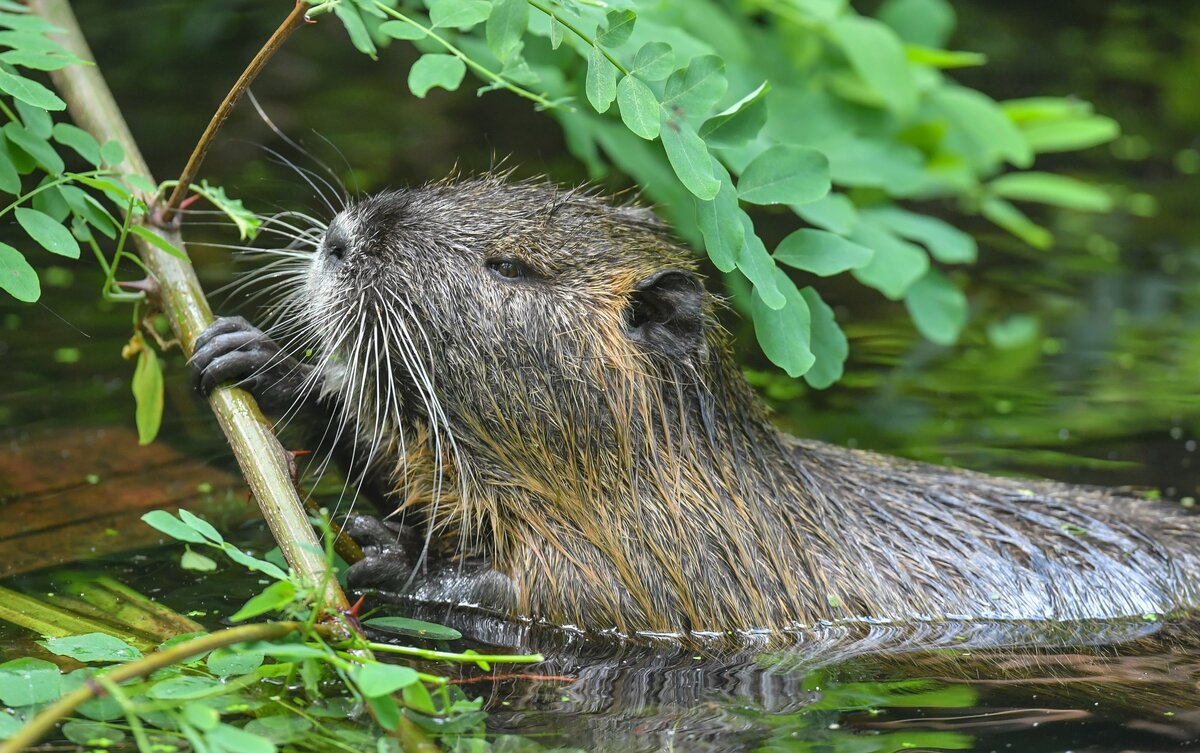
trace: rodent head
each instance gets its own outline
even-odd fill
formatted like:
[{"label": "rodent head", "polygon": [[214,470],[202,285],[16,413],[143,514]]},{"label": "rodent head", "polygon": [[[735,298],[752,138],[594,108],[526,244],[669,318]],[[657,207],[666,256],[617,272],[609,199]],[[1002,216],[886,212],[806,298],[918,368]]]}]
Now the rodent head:
[{"label": "rodent head", "polygon": [[[629,419],[629,403],[682,378],[694,379],[710,348],[711,304],[687,251],[678,247],[648,210],[610,205],[586,192],[562,190],[545,183],[507,183],[493,176],[378,194],[351,205],[331,221],[309,266],[304,294],[322,354],[335,354],[344,397],[369,407],[367,420],[378,423],[392,416],[443,424],[460,442],[472,435],[479,447],[527,454],[532,447],[560,456],[578,450],[580,439],[563,436],[588,431],[587,444],[601,442],[613,423]],[[377,389],[377,381],[399,390],[395,396]]]}]

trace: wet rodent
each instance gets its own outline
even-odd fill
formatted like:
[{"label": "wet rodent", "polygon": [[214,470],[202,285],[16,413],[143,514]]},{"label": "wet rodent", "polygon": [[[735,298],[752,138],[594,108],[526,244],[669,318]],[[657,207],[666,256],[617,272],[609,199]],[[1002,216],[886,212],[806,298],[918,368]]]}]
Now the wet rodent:
[{"label": "wet rodent", "polygon": [[[285,352],[243,320],[221,320],[198,341],[194,368],[204,390],[227,381],[242,382],[277,411],[310,410],[345,456],[354,479],[376,478],[418,540],[389,549],[389,531],[367,520],[352,526],[375,546],[357,578],[413,587],[421,598],[478,604],[504,614],[592,630],[681,635],[747,631],[782,632],[839,620],[1068,620],[1161,614],[1197,605],[1198,520],[1167,505],[1066,484],[1009,479],[915,463],[794,438],[775,429],[741,374],[690,256],[646,210],[612,205],[586,192],[487,177],[372,195],[340,211],[325,230],[303,235],[277,325],[293,349]],[[413,547],[430,555],[413,579]]]}]

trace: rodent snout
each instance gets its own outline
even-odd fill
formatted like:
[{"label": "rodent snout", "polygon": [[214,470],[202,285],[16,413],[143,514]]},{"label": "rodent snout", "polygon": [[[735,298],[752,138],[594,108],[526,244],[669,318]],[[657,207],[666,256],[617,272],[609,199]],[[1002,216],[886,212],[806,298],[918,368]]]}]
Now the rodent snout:
[{"label": "rodent snout", "polygon": [[349,239],[346,233],[339,228],[331,227],[324,237],[322,244],[322,248],[324,252],[328,257],[337,262],[343,261],[348,252],[349,244]]}]

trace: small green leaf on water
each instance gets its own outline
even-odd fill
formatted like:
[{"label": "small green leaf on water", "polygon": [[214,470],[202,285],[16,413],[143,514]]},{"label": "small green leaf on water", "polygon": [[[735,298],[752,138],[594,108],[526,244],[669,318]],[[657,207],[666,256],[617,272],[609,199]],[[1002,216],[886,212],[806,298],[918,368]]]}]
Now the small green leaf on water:
[{"label": "small green leaf on water", "polygon": [[17,221],[33,240],[50,252],[69,258],[76,259],[80,257],[80,246],[67,228],[43,212],[25,207],[19,207],[14,211]]},{"label": "small green leaf on water", "polygon": [[226,677],[249,674],[262,665],[266,656],[261,652],[237,648],[223,647],[215,650],[207,657],[206,664],[213,673],[221,677]]},{"label": "small green leaf on water", "polygon": [[149,346],[144,346],[139,353],[131,385],[136,405],[135,416],[140,445],[146,445],[152,442],[157,435],[161,424],[163,408],[163,376],[156,352]]},{"label": "small green leaf on water", "polygon": [[674,63],[674,50],[669,44],[662,42],[648,42],[641,47],[635,55],[633,65],[629,72],[647,81],[656,81],[664,79],[671,73]]},{"label": "small green leaf on water", "polygon": [[365,620],[364,624],[378,630],[403,635],[433,640],[442,640],[449,641],[461,639],[462,635],[458,630],[447,626],[413,619],[395,616],[386,616]]},{"label": "small green leaf on water", "polygon": [[521,48],[521,41],[528,26],[529,8],[527,0],[495,0],[492,11],[487,20],[485,28],[485,37],[488,46],[501,62],[506,62]]},{"label": "small green leaf on water", "polygon": [[418,673],[412,668],[376,662],[372,662],[361,666],[354,674],[354,678],[361,692],[368,697],[385,696],[419,681]]},{"label": "small green leaf on water", "polygon": [[605,56],[597,46],[593,45],[588,60],[588,65],[585,80],[585,92],[588,100],[596,111],[600,113],[606,112],[611,105],[616,96],[616,84],[617,70]]},{"label": "small green leaf on water", "polygon": [[807,228],[795,231],[781,241],[774,254],[777,262],[821,276],[829,276],[867,265],[875,255],[872,250],[827,231]]},{"label": "small green leaf on water", "polygon": [[828,160],[823,153],[810,147],[785,144],[778,144],[767,149],[748,164],[742,172],[738,182],[738,193],[743,200],[757,204],[803,204],[820,199],[828,193],[831,186]]},{"label": "small green leaf on water", "polygon": [[656,97],[648,85],[633,75],[628,75],[623,77],[617,87],[617,100],[623,122],[633,132],[644,139],[652,140],[658,136],[660,127],[660,106]]},{"label": "small green leaf on water", "polygon": [[244,730],[267,739],[277,744],[283,744],[300,740],[313,728],[314,724],[311,720],[291,714],[276,714],[278,715],[258,717],[246,723]]},{"label": "small green leaf on water", "polygon": [[55,664],[44,660],[31,658],[20,658],[0,664],[0,703],[10,707],[26,706],[38,703],[43,703],[57,699],[61,692],[61,672]]},{"label": "small green leaf on water", "polygon": [[158,682],[145,692],[148,697],[158,700],[184,700],[202,697],[208,695],[220,687],[221,681],[215,678],[200,676],[180,676],[176,675]]},{"label": "small green leaf on water", "polygon": [[36,272],[18,250],[4,243],[0,243],[0,287],[18,300],[29,303],[37,301],[40,297],[41,287]]},{"label": "small green leaf on water", "polygon": [[60,111],[66,108],[66,103],[52,91],[38,82],[11,73],[0,68],[0,90],[16,99],[23,101],[35,107],[53,111]]},{"label": "small green leaf on water", "polygon": [[238,622],[272,611],[278,610],[292,603],[295,598],[295,586],[289,580],[280,580],[270,585],[259,594],[253,597],[228,619]]},{"label": "small green leaf on water", "polygon": [[417,40],[426,36],[426,32],[421,28],[414,24],[398,20],[390,20],[379,25],[378,30],[384,35],[394,39],[403,40]]},{"label": "small green leaf on water", "polygon": [[438,86],[452,92],[459,87],[466,73],[465,63],[454,55],[438,53],[426,53],[417,60],[409,70],[408,85],[413,94],[420,98],[424,98],[430,89]]},{"label": "small green leaf on water", "polygon": [[215,571],[217,567],[216,562],[210,558],[191,549],[187,548],[181,558],[180,563],[181,569],[199,572],[208,572]]},{"label": "small green leaf on water", "polygon": [[606,16],[606,28],[597,38],[597,43],[603,46],[611,48],[618,47],[626,42],[632,33],[636,22],[637,16],[635,12],[629,9],[609,11]]},{"label": "small green leaf on water", "polygon": [[38,642],[47,650],[57,655],[69,657],[81,662],[126,662],[141,658],[141,651],[116,637],[103,633],[96,633],[48,639]]},{"label": "small green leaf on water", "polygon": [[91,748],[110,748],[122,742],[125,738],[125,733],[116,727],[92,721],[71,720],[62,725],[62,735],[75,744]]},{"label": "small green leaf on water", "polygon": [[956,286],[937,271],[931,269],[908,289],[905,295],[905,304],[918,330],[929,340],[940,345],[953,345],[967,321],[968,306],[965,294]]},{"label": "small green leaf on water", "polygon": [[220,715],[217,710],[202,703],[194,702],[184,704],[182,711],[185,720],[191,725],[202,731],[207,731],[215,728],[220,721]]},{"label": "small green leaf on water", "polygon": [[276,753],[277,749],[276,745],[268,739],[222,722],[215,728],[207,733],[206,738],[209,743],[216,750],[240,753]]}]

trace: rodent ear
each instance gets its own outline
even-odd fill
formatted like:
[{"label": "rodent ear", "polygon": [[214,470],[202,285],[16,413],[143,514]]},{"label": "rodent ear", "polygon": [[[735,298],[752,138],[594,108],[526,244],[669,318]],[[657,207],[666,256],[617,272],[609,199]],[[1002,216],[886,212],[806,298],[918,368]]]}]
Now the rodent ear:
[{"label": "rodent ear", "polygon": [[625,315],[630,339],[648,344],[668,356],[686,357],[704,345],[704,288],[699,279],[691,272],[673,269],[660,272],[638,283],[627,304]]}]

